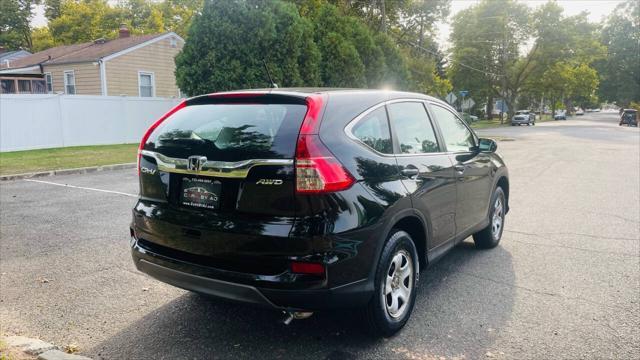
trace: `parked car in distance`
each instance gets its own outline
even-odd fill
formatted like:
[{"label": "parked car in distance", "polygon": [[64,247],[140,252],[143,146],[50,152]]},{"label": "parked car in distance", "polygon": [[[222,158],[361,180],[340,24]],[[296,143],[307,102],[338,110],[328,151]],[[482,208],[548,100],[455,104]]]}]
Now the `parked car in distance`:
[{"label": "parked car in distance", "polygon": [[579,108],[578,108],[575,113],[577,115],[575,116],[580,116],[584,115],[584,113],[583,109]]},{"label": "parked car in distance", "polygon": [[479,118],[476,116],[466,113],[462,113],[458,112],[459,116],[468,123],[470,123],[478,121]]},{"label": "parked car in distance", "polygon": [[567,120],[566,113],[566,111],[564,110],[556,110],[554,117],[554,120]]},{"label": "parked car in distance", "polygon": [[620,121],[619,124],[620,126],[624,125],[631,126],[638,126],[637,111],[638,110],[632,109],[624,109],[620,117]]},{"label": "parked car in distance", "polygon": [[493,248],[500,242],[509,205],[509,180],[507,166],[496,152],[497,142],[478,137],[448,104],[433,97],[415,93],[366,90],[289,89],[283,88],[219,93],[189,98],[152,124],[142,139],[138,157],[140,195],[134,207],[130,230],[133,261],[139,270],[169,284],[206,295],[288,312],[288,319],[309,317],[313,311],[336,308],[353,308],[362,311],[365,328],[378,335],[389,336],[400,330],[409,319],[416,299],[418,275],[465,238],[473,236],[477,248]]},{"label": "parked car in distance", "polygon": [[528,125],[535,125],[535,114],[530,111],[531,110],[518,110],[514,115],[511,121],[511,126],[527,124]]}]

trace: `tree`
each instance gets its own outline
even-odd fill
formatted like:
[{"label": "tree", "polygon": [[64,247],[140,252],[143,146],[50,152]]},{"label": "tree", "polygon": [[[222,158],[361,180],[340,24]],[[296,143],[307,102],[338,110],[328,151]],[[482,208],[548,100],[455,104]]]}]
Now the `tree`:
[{"label": "tree", "polygon": [[435,35],[434,25],[438,20],[448,17],[451,0],[333,0],[336,5],[347,14],[356,17],[369,26],[372,31],[379,31],[389,35],[397,43],[408,73],[406,77],[408,81],[405,88],[412,90],[443,96],[450,90],[451,84],[446,78],[444,55],[438,50],[438,44],[434,41]]},{"label": "tree", "polygon": [[600,98],[607,101],[617,102],[620,106],[627,106],[631,101],[640,102],[640,3],[634,0],[629,0],[617,6],[607,20],[602,32],[602,42],[607,48],[606,58],[598,62],[596,66],[600,73],[601,81],[599,92]]},{"label": "tree", "polygon": [[56,45],[65,45],[92,41],[99,38],[113,38],[117,36],[117,32],[122,18],[122,14],[121,10],[111,7],[106,0],[85,0],[81,1],[65,1],[62,3],[60,16],[50,21],[48,26]]},{"label": "tree", "polygon": [[39,4],[40,0],[0,0],[0,44],[8,49],[25,49],[32,50],[32,45],[31,30],[30,23],[33,16],[33,10],[35,5]]},{"label": "tree", "polygon": [[49,48],[55,46],[55,42],[48,28],[46,27],[40,27],[32,30],[31,34],[32,40],[32,52],[38,52]]},{"label": "tree", "polygon": [[[180,36],[185,37],[194,15],[202,8],[203,0],[165,0],[161,2],[146,0],[121,0],[116,3],[106,0],[32,0],[43,1],[45,5],[45,15],[48,20],[48,26],[44,29],[33,30],[33,36],[38,36],[38,46],[33,45],[35,49],[40,50],[53,46],[92,41],[99,38],[111,39],[117,37],[119,24],[125,24],[132,34],[147,34],[174,31]],[[9,6],[22,0],[10,0],[6,3],[0,0],[0,5]],[[1,15],[8,14],[11,10],[3,11]]]},{"label": "tree", "polygon": [[[596,37],[597,27],[586,20],[586,12],[573,17],[563,17],[563,9],[554,2],[548,2],[533,12],[527,6],[511,0],[490,1],[484,0],[477,5],[459,13],[454,20],[452,37],[453,47],[452,55],[454,60],[451,67],[450,74],[456,85],[461,83],[476,88],[478,93],[486,94],[490,98],[495,96],[503,98],[509,109],[510,116],[520,103],[529,105],[536,102],[535,96],[543,97],[549,87],[552,97],[558,96],[556,86],[549,81],[560,73],[591,76],[592,72],[587,70],[591,64],[601,56],[602,48]],[[595,89],[591,87],[584,90],[592,93]],[[571,101],[573,98],[567,94],[566,100]],[[556,77],[556,81],[563,81],[561,77]],[[593,86],[591,81],[584,84]]]},{"label": "tree", "polygon": [[58,18],[61,14],[62,8],[62,4],[63,0],[44,0],[45,8],[45,17],[50,21]]},{"label": "tree", "polygon": [[297,2],[249,0],[206,1],[203,11],[195,17],[182,53],[176,59],[178,83],[182,90],[190,94],[239,88],[262,87],[268,84],[262,61],[267,61],[277,83],[283,86],[376,87],[408,88],[410,78],[406,59],[399,48],[390,37],[382,33],[376,34],[359,19],[345,14],[341,8],[321,0],[303,2],[296,6]]},{"label": "tree", "polygon": [[[186,93],[190,95],[241,88],[264,87],[268,85],[268,80],[262,61],[266,61],[275,81],[282,86],[315,86],[320,78],[319,51],[313,40],[313,27],[309,21],[299,16],[297,9],[294,5],[278,1],[266,2],[255,0],[214,0],[205,2],[202,13],[195,16],[183,50],[176,59],[176,76],[179,87]],[[336,52],[347,53],[353,49],[346,49],[336,41]]]},{"label": "tree", "polygon": [[532,75],[523,88],[525,92],[538,98],[546,98],[550,99],[554,111],[556,102],[562,98],[568,111],[572,111],[574,101],[584,107],[594,99],[594,95],[598,85],[597,73],[590,65],[602,57],[604,49],[598,40],[598,27],[588,22],[586,12],[570,17],[564,17],[562,8],[555,3],[549,2],[536,11],[534,25],[537,48],[537,53],[534,60],[535,64]]},{"label": "tree", "polygon": [[460,83],[468,90],[475,94],[486,97],[488,105],[493,102],[493,98],[498,97],[503,98],[509,109],[510,115],[514,110],[516,100],[520,89],[530,73],[531,56],[521,56],[521,46],[529,37],[531,29],[531,16],[529,8],[525,5],[511,0],[490,1],[485,0],[478,4],[456,14],[453,21],[453,30],[451,35],[452,47],[452,61],[449,74],[458,88]]},{"label": "tree", "polygon": [[191,25],[193,17],[202,9],[204,0],[166,0],[158,5],[163,15],[163,20],[165,31],[174,31],[183,38],[187,37],[188,30]]}]

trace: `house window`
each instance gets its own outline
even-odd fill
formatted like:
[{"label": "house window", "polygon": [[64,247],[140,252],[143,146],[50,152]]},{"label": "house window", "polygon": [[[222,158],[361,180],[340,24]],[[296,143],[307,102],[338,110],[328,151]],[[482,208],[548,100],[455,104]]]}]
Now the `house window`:
[{"label": "house window", "polygon": [[45,80],[32,80],[32,93],[35,94],[45,94],[47,93]]},{"label": "house window", "polygon": [[27,94],[32,93],[31,88],[31,80],[18,80],[18,93],[23,94]]},{"label": "house window", "polygon": [[149,72],[139,72],[139,97],[155,97],[154,80],[154,74]]},{"label": "house window", "polygon": [[64,77],[65,93],[71,95],[72,95],[76,94],[75,75],[74,71],[72,70],[67,70],[69,71],[64,71]]},{"label": "house window", "polygon": [[52,74],[49,72],[44,74],[45,79],[46,83],[46,89],[47,93],[53,93],[53,85]]},{"label": "house window", "polygon": [[14,79],[4,79],[0,80],[0,93],[7,94],[15,94],[16,92],[16,88]]}]

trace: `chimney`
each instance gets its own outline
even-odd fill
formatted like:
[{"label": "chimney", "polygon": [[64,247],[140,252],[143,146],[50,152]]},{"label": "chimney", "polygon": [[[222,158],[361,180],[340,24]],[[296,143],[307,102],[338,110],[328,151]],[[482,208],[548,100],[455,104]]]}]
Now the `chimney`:
[{"label": "chimney", "polygon": [[119,38],[127,38],[130,36],[130,32],[128,28],[127,29],[126,24],[121,24],[119,28]]}]

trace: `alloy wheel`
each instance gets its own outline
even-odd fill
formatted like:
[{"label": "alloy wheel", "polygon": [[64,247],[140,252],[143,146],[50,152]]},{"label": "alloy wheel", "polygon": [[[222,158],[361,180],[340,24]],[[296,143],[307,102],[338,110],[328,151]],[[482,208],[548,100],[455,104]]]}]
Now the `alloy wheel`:
[{"label": "alloy wheel", "polygon": [[386,306],[387,313],[393,318],[400,318],[407,310],[413,288],[413,263],[411,257],[407,251],[403,250],[399,250],[394,256],[388,269],[384,284],[383,299]]},{"label": "alloy wheel", "polygon": [[495,202],[493,214],[492,219],[492,226],[491,228],[494,239],[498,239],[500,236],[504,219],[504,211],[502,198],[498,197]]}]

